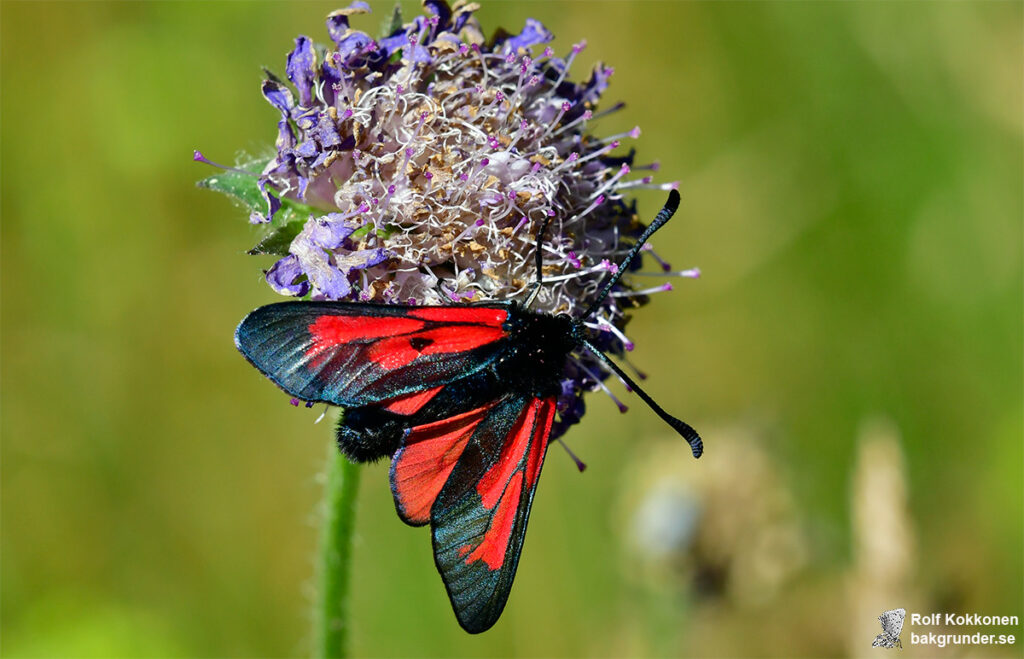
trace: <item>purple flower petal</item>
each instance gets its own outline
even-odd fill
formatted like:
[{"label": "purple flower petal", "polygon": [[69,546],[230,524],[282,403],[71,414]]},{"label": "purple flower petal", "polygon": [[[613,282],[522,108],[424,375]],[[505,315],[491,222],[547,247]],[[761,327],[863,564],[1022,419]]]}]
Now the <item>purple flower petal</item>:
[{"label": "purple flower petal", "polygon": [[406,52],[402,54],[413,62],[418,63],[430,63],[433,61],[428,49],[418,44],[413,44],[411,56]]},{"label": "purple flower petal", "polygon": [[614,70],[599,63],[595,67],[591,76],[580,95],[580,100],[584,102],[576,104],[583,107],[584,103],[596,104],[599,98],[608,87],[610,78]]},{"label": "purple flower petal", "polygon": [[304,229],[293,241],[290,247],[290,251],[313,287],[314,296],[327,299],[338,299],[347,295],[351,288],[346,273],[340,271],[332,265],[328,257],[328,253],[314,240],[314,234],[320,227],[315,221],[307,222]]},{"label": "purple flower petal", "polygon": [[282,84],[272,80],[266,80],[263,82],[262,93],[266,99],[286,117],[295,104],[290,90]]},{"label": "purple flower petal", "polygon": [[[267,203],[268,212],[266,213],[264,222],[269,222],[280,208],[281,204],[280,199],[271,193],[267,186],[270,182],[268,178],[261,176],[258,180],[257,185],[261,195]],[[250,222],[254,218],[250,215]]]},{"label": "purple flower petal", "polygon": [[531,18],[527,18],[523,29],[518,35],[514,35],[506,39],[502,44],[502,51],[515,53],[520,49],[528,49],[532,46],[538,44],[547,43],[553,40],[553,35],[541,22]]},{"label": "purple flower petal", "polygon": [[327,106],[335,105],[335,87],[342,81],[342,72],[340,67],[331,62],[339,62],[343,61],[337,53],[327,55],[321,66],[320,77],[321,83],[320,88]]},{"label": "purple flower petal", "polygon": [[550,440],[552,441],[557,438],[565,434],[569,428],[580,421],[585,412],[586,407],[580,392],[575,393],[558,397],[557,404],[559,415],[552,427]]},{"label": "purple flower petal", "polygon": [[410,55],[410,45],[408,35],[408,29],[403,29],[398,31],[391,36],[378,41],[379,49],[388,59],[397,51],[402,50],[404,58],[409,59],[414,62],[425,63],[430,63],[432,59],[427,49],[418,43],[412,45],[412,51]]},{"label": "purple flower petal", "polygon": [[442,0],[424,0],[423,4],[427,11],[437,16],[439,20],[438,30],[446,30],[450,23],[451,15],[451,10],[447,3]]},{"label": "purple flower petal", "polygon": [[295,49],[288,55],[286,71],[288,77],[296,87],[299,93],[301,107],[311,107],[313,97],[313,85],[315,77],[315,56],[312,43],[306,36],[300,36],[295,39]]},{"label": "purple flower petal", "polygon": [[322,148],[327,148],[339,145],[341,142],[341,138],[334,120],[326,113],[321,113],[318,121],[316,125],[308,134],[320,144]]},{"label": "purple flower petal", "polygon": [[353,252],[351,260],[348,262],[353,269],[363,269],[375,266],[381,264],[390,257],[389,251],[382,248]]},{"label": "purple flower petal", "polygon": [[391,36],[378,40],[378,49],[386,58],[390,58],[393,53],[407,45],[408,41],[407,35],[405,29],[400,29]]},{"label": "purple flower petal", "polygon": [[353,270],[363,269],[378,265],[390,257],[388,250],[382,248],[348,251],[343,246],[344,242],[359,225],[349,221],[341,214],[330,215],[308,221],[302,231],[292,242],[290,250],[302,272],[308,277],[314,296],[319,299],[341,299],[349,295],[351,288],[350,276]]},{"label": "purple flower petal", "polygon": [[351,285],[346,274],[328,267],[329,268],[318,268],[309,273],[310,279],[314,287],[314,296],[321,299],[336,300],[346,297],[351,292]]},{"label": "purple flower petal", "polygon": [[278,151],[292,150],[295,145],[295,135],[289,122],[286,118],[278,121],[278,137],[275,144]]},{"label": "purple flower petal", "polygon": [[297,155],[304,158],[311,158],[316,156],[319,150],[316,144],[313,140],[307,140],[303,142],[294,150]]},{"label": "purple flower petal", "polygon": [[372,13],[370,6],[365,2],[358,0],[353,2],[346,8],[337,10],[328,15],[326,23],[328,32],[332,40],[340,46],[342,39],[349,28],[349,16],[359,14],[367,14]]},{"label": "purple flower petal", "polygon": [[349,62],[355,55],[372,50],[376,42],[366,33],[354,31],[338,42],[338,52],[342,62]]},{"label": "purple flower petal", "polygon": [[315,124],[319,113],[315,109],[307,108],[308,109],[295,108],[292,113],[292,116],[299,128],[304,131],[311,129]]},{"label": "purple flower petal", "polygon": [[476,7],[477,6],[467,3],[456,8],[454,16],[454,21],[450,30],[448,31],[455,33],[460,33],[472,17],[472,14]]},{"label": "purple flower petal", "polygon": [[304,280],[296,284],[296,280],[304,274],[299,263],[298,259],[295,255],[289,254],[275,263],[270,270],[266,272],[266,280],[273,289],[280,294],[292,296],[303,296],[309,292],[310,286],[309,282]]},{"label": "purple flower petal", "polygon": [[360,225],[346,222],[343,215],[339,213],[332,213],[323,217],[311,220],[313,227],[310,232],[310,241],[323,249],[335,249],[340,247],[343,243]]},{"label": "purple flower petal", "polygon": [[334,151],[325,151],[320,152],[314,160],[309,165],[309,169],[314,172],[316,172],[320,170],[334,154]]}]

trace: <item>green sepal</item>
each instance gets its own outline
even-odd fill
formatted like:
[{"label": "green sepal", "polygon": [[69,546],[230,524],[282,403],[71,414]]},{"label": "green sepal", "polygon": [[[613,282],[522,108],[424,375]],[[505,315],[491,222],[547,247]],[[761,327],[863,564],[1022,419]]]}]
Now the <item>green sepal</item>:
[{"label": "green sepal", "polygon": [[[287,255],[290,244],[302,229],[309,217],[321,214],[318,210],[308,205],[286,198],[280,198],[281,206],[270,223],[259,225],[264,230],[262,238],[248,253],[254,255],[264,254]],[[198,187],[213,190],[227,195],[238,202],[251,213],[256,212],[263,214],[267,212],[267,203],[257,186],[259,175],[235,170],[226,170],[197,182]],[[251,170],[262,171],[268,160],[251,162],[240,166]]]},{"label": "green sepal", "polygon": [[[397,226],[387,225],[379,227],[376,231],[376,236],[381,239],[386,240],[390,238],[397,230]],[[350,240],[359,240],[369,235],[373,227],[369,224],[366,224],[353,232],[349,237]]]},{"label": "green sepal", "polygon": [[[271,254],[276,255],[287,255],[289,251],[289,246],[294,239],[302,230],[307,220],[297,218],[273,229],[252,248],[247,253],[251,255]],[[281,215],[283,210],[276,215]]]},{"label": "green sepal", "polygon": [[382,27],[385,30],[381,37],[382,38],[388,37],[394,34],[403,27],[403,22],[400,4],[396,3],[389,22],[385,22]]},{"label": "green sepal", "polygon": [[[245,206],[248,210],[266,212],[266,203],[257,186],[257,176],[239,171],[226,170],[201,180],[197,183],[197,187],[213,190],[228,195]],[[260,163],[251,163],[257,165]]]}]

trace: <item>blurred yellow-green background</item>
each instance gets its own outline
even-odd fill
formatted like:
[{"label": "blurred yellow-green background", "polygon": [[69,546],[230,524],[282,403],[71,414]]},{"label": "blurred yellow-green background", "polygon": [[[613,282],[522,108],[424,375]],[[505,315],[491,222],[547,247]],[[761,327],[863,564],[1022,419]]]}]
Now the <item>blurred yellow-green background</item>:
[{"label": "blurred yellow-green background", "polygon": [[[628,109],[600,122],[602,135],[640,126],[639,159],[661,159],[661,180],[681,180],[682,210],[654,243],[676,267],[701,266],[703,279],[681,282],[636,315],[629,329],[654,397],[702,431],[708,450],[700,462],[641,404],[623,416],[600,394],[567,440],[590,466],[581,476],[558,448],[551,451],[509,607],[492,632],[472,637],[459,630],[432,562],[428,534],[395,518],[384,463],[365,469],[358,512],[353,605],[353,654],[369,656],[867,656],[883,609],[1023,615],[1022,249],[1022,4],[1015,2],[855,3],[485,2],[478,15],[487,31],[538,17],[557,35],[557,51],[587,38],[577,78],[599,57],[617,69],[605,104],[625,99]],[[0,651],[6,657],[284,657],[309,653],[320,475],[332,433],[254,372],[234,350],[231,331],[246,311],[276,298],[260,278],[269,261],[245,255],[255,232],[228,200],[193,185],[213,171],[190,160],[193,147],[226,162],[273,141],[277,115],[259,94],[262,64],[280,71],[296,34],[327,40],[322,19],[336,5],[320,2],[5,2],[0,4],[2,225],[2,585]],[[375,34],[391,6],[372,2],[375,14],[355,24]],[[912,646],[902,639],[909,657],[965,651]],[[969,649],[978,656],[1021,656],[1014,647]],[[662,193],[641,194],[641,211],[656,212]]]}]

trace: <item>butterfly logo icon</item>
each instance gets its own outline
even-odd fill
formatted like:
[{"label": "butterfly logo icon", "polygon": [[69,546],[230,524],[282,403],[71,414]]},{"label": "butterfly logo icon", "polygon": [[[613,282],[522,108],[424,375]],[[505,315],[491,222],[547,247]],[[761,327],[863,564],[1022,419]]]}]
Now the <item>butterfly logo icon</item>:
[{"label": "butterfly logo icon", "polygon": [[887,611],[878,617],[882,627],[883,633],[876,636],[871,647],[880,647],[889,648],[898,647],[902,649],[900,637],[906,614],[906,610],[902,608],[899,608]]}]

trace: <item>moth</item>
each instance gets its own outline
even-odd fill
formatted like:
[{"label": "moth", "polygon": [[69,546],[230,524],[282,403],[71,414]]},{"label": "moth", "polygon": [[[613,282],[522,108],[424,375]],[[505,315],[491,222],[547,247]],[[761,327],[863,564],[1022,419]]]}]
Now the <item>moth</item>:
[{"label": "moth", "polygon": [[[397,514],[407,525],[430,525],[435,561],[460,625],[471,634],[487,630],[497,621],[507,601],[519,560],[534,494],[545,457],[567,360],[574,351],[590,351],[631,388],[652,410],[688,441],[695,458],[703,453],[702,439],[691,426],[665,412],[614,362],[594,345],[583,322],[595,313],[653,233],[672,218],[680,197],[675,190],[581,317],[532,311],[528,307],[542,284],[540,249],[537,253],[537,281],[525,305],[513,300],[465,305],[413,306],[336,302],[283,302],[258,308],[243,319],[235,334],[235,344],[248,361],[288,394],[309,403],[325,403],[345,408],[336,432],[339,449],[357,463],[391,457],[390,482]],[[546,227],[542,227],[537,235],[538,247]]]}]

